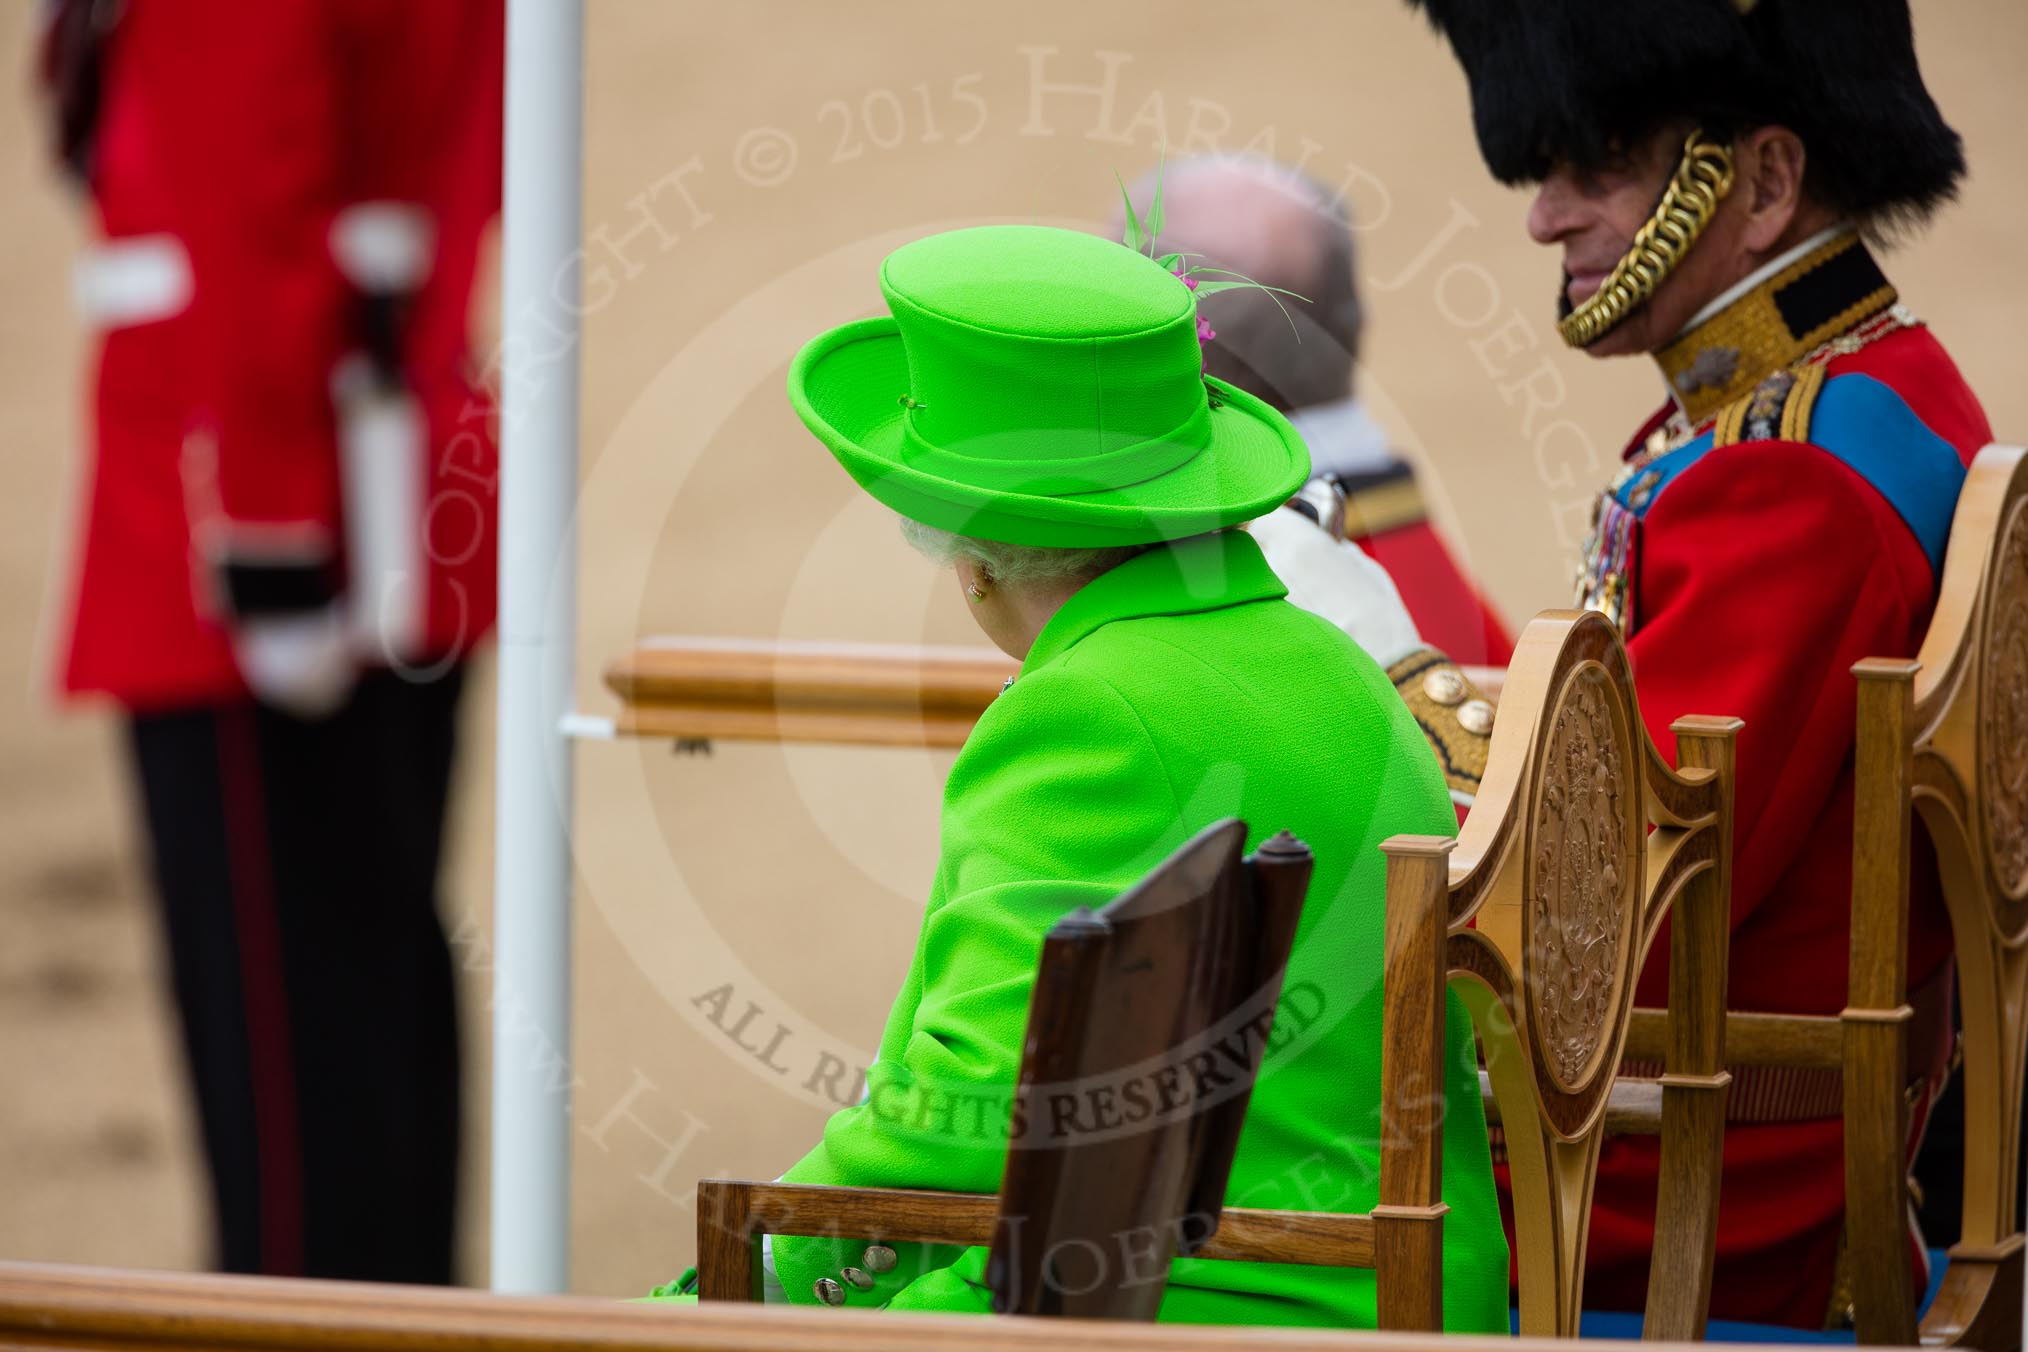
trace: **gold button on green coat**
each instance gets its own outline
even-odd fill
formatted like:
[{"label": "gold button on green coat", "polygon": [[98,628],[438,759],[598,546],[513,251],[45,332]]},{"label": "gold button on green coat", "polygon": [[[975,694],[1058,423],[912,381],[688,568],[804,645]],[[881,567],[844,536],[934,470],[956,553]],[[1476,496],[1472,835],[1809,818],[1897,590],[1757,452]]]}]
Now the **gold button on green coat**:
[{"label": "gold button on green coat", "polygon": [[[1454,834],[1456,820],[1441,774],[1387,677],[1336,627],[1291,605],[1249,535],[1230,530],[1157,547],[1103,574],[1072,596],[1044,629],[1015,682],[982,717],[951,771],[942,810],[942,855],[915,951],[868,1076],[868,1100],[831,1118],[820,1145],[785,1174],[789,1182],[997,1192],[1029,1000],[1044,933],[1074,907],[1104,905],[1205,825],[1228,815],[1245,818],[1257,839],[1286,828],[1311,845],[1317,863],[1270,1048],[1254,1094],[1226,1201],[1233,1206],[1361,1212],[1377,1203],[1384,913],[1382,840],[1396,833]],[[1452,996],[1443,1140],[1446,1328],[1506,1331],[1508,1257],[1497,1210],[1469,1023]],[[1175,1261],[1160,1317],[1173,1321],[1373,1327],[1371,1271],[1188,1259]],[[842,1290],[849,1306],[984,1311],[983,1251],[894,1244],[899,1260],[864,1290]],[[792,1301],[863,1256],[869,1235],[840,1240],[775,1238],[774,1263]]]}]

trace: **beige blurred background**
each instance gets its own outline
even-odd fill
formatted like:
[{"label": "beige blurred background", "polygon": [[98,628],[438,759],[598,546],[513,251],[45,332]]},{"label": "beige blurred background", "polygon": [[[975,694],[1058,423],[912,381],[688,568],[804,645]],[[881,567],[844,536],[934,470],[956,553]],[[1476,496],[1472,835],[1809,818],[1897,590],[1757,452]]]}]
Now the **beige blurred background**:
[{"label": "beige blurred background", "polygon": [[[1563,601],[1584,509],[1631,428],[1661,395],[1650,366],[1587,361],[1552,341],[1556,262],[1522,235],[1525,198],[1489,183],[1472,148],[1464,87],[1445,50],[1394,0],[1225,6],[1046,0],[1006,6],[590,0],[585,190],[581,708],[609,712],[599,668],[641,633],[975,642],[954,587],[930,574],[793,420],[781,391],[788,358],[807,336],[875,308],[877,259],[905,238],[970,221],[1036,220],[1100,228],[1113,203],[1113,179],[1193,148],[1264,148],[1342,187],[1359,221],[1369,326],[1362,392],[1425,471],[1445,528],[1513,621]],[[907,959],[935,852],[935,802],[948,757],[913,752],[732,746],[681,758],[665,746],[588,742],[579,748],[574,1288],[625,1296],[677,1273],[692,1253],[690,1185],[701,1174],[773,1177],[805,1148],[871,1048]],[[14,5],[0,43],[9,90],[0,115],[0,599],[0,1215],[0,1257],[184,1267],[205,1261],[197,1162],[114,718],[54,708],[44,679],[64,577],[86,346],[67,301],[76,211],[50,178],[25,91],[27,20]],[[2027,7],[2018,0],[1915,0],[1921,53],[1932,89],[1966,139],[1974,172],[1959,207],[1889,261],[1889,271],[1965,367],[2003,437],[2028,437],[2020,310],[2028,297]],[[472,698],[445,911],[465,967],[470,1106],[465,1278],[484,1281],[492,702],[490,672]]]}]

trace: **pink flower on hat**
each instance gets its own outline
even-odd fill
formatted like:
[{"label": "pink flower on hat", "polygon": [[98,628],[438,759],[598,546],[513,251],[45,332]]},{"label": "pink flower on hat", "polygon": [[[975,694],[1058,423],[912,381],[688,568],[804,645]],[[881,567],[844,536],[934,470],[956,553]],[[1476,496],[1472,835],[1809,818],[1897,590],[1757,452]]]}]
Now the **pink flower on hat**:
[{"label": "pink flower on hat", "polygon": [[[1158,255],[1156,241],[1162,233],[1161,175],[1159,168],[1154,194],[1145,217],[1137,211],[1123,181],[1119,180],[1125,218],[1125,247],[1148,257],[1180,280],[1193,295],[1193,301],[1200,303],[1205,296],[1234,288],[1247,288],[1267,294],[1287,314],[1278,297],[1283,294],[1299,300],[1307,299],[1291,291],[1263,284],[1227,269],[1192,263],[1189,255],[1179,251]],[[1202,346],[1216,340],[1216,332],[1200,312],[1197,318],[1196,334]]]}]

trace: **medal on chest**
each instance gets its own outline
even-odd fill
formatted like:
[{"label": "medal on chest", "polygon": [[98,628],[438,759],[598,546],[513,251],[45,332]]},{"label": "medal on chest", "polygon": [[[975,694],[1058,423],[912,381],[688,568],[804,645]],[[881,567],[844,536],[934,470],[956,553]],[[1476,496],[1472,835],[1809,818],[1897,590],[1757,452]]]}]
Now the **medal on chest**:
[{"label": "medal on chest", "polygon": [[1642,512],[1662,477],[1653,464],[1691,440],[1691,429],[1675,414],[1651,435],[1641,450],[1631,457],[1593,503],[1588,534],[1582,548],[1574,587],[1576,608],[1602,612],[1625,634],[1631,634],[1635,622],[1634,587]]}]

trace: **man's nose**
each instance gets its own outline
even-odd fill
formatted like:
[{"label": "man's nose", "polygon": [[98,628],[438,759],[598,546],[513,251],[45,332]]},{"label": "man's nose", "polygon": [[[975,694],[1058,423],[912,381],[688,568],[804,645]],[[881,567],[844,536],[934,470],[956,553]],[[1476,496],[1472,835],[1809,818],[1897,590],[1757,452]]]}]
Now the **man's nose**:
[{"label": "man's nose", "polygon": [[1538,188],[1527,215],[1527,229],[1530,236],[1537,243],[1546,245],[1555,243],[1580,226],[1575,208],[1583,199],[1567,171],[1557,170],[1550,173]]}]

